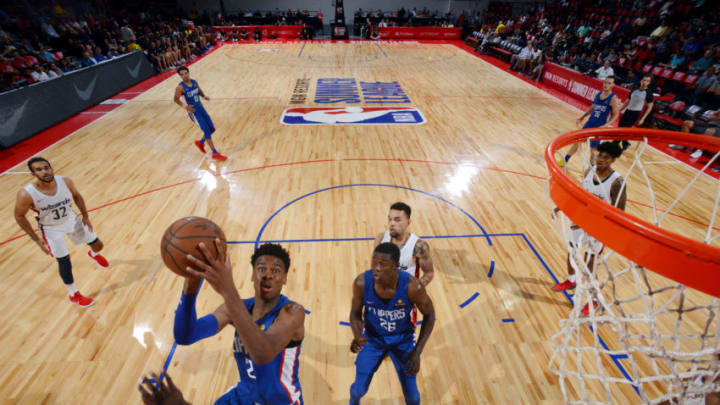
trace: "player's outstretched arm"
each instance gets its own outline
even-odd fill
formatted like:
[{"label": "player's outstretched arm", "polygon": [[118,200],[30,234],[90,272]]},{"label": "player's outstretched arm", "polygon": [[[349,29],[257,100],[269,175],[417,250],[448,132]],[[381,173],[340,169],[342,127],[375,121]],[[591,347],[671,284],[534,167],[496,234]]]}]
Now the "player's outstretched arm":
[{"label": "player's outstretched arm", "polygon": [[[625,209],[627,197],[626,192],[626,185],[624,188],[623,185],[624,181],[622,177],[618,177],[613,183],[611,187],[611,200],[616,207],[624,211]],[[620,196],[618,199],[618,195]]]},{"label": "player's outstretched arm", "polygon": [[17,194],[14,215],[16,221],[23,231],[40,247],[43,252],[49,255],[50,251],[48,246],[43,239],[39,237],[28,220],[27,219],[26,215],[32,206],[32,198],[25,189],[21,189]]},{"label": "player's outstretched arm", "polygon": [[[232,276],[232,267],[225,251],[221,246],[221,241],[217,238],[214,242],[219,253],[217,257],[212,255],[204,243],[199,243],[198,248],[203,254],[205,262],[188,254],[188,259],[193,263],[193,267],[186,270],[195,276],[204,278],[218,294],[222,296],[225,302],[215,313],[219,315],[226,312],[228,320],[235,326],[237,333],[254,362],[259,365],[265,364],[271,361],[293,338],[301,340],[304,335],[304,309],[301,305],[293,303],[284,307],[271,327],[265,334],[257,327],[240,296],[234,284]],[[218,319],[218,325],[222,324],[223,319]]]},{"label": "player's outstretched arm", "polygon": [[206,315],[199,319],[197,318],[196,309],[196,299],[198,294],[202,279],[198,278],[187,278],[186,277],[180,302],[175,312],[173,332],[175,340],[179,345],[189,345],[195,342],[214,335],[221,331],[229,322],[229,318],[223,304],[212,314]]},{"label": "player's outstretched arm", "polygon": [[359,274],[353,282],[353,294],[351,304],[351,309],[349,319],[350,324],[353,335],[353,340],[350,348],[351,352],[355,353],[359,352],[363,345],[367,343],[366,339],[363,335],[363,323],[362,314],[364,290],[365,286],[364,279],[364,274]]},{"label": "player's outstretched arm", "polygon": [[431,282],[434,277],[434,268],[429,245],[425,240],[419,239],[415,245],[413,253],[416,265],[422,271],[422,275],[419,281],[425,287]]},{"label": "player's outstretched arm", "polygon": [[418,280],[412,277],[408,286],[408,296],[411,302],[416,306],[423,316],[421,328],[417,343],[404,362],[407,375],[414,375],[419,371],[420,365],[420,356],[432,332],[435,322],[435,313],[433,304],[425,289]]}]

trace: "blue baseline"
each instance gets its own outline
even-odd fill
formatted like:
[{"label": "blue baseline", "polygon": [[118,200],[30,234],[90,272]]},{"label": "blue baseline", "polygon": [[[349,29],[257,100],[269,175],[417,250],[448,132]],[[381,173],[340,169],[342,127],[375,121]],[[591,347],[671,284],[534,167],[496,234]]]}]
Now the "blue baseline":
[{"label": "blue baseline", "polygon": [[506,318],[502,319],[502,322],[505,323],[515,322],[514,318]]},{"label": "blue baseline", "polygon": [[262,226],[256,238],[255,244],[255,248],[259,247],[262,235],[268,224],[282,211],[289,206],[300,200],[319,193],[329,190],[352,187],[381,187],[401,189],[416,192],[436,199],[444,202],[457,209],[467,216],[481,231],[483,236],[486,238],[489,246],[493,246],[488,234],[485,230],[475,218],[467,212],[455,204],[439,196],[429,193],[425,191],[408,187],[396,185],[364,183],[360,183],[358,184],[351,184],[328,187],[311,192],[301,196],[287,203],[273,213]]},{"label": "blue baseline", "polygon": [[495,265],[495,262],[493,261],[491,261],[490,270],[489,268],[488,278],[491,278],[493,274]]},{"label": "blue baseline", "polygon": [[376,46],[378,47],[385,57],[387,57],[388,56],[381,46],[376,42]]},{"label": "blue baseline", "polygon": [[302,56],[301,55],[306,45],[307,41],[305,41],[302,46],[300,52],[299,50],[298,58]]},{"label": "blue baseline", "polygon": [[[548,266],[524,233],[521,234],[521,235],[525,242],[531,249],[535,255],[539,260],[555,282],[558,283],[559,281]],[[610,357],[626,379],[632,382],[632,379],[628,373],[618,359],[624,358],[620,356],[615,356],[611,355]],[[607,345],[602,338],[598,335],[599,342],[600,342],[604,349],[610,351]],[[574,306],[574,302],[571,296],[565,291],[562,291],[570,303]],[[632,385],[637,394],[642,397],[640,393],[639,389],[636,385]],[[593,331],[592,327],[588,325],[589,329]]]}]

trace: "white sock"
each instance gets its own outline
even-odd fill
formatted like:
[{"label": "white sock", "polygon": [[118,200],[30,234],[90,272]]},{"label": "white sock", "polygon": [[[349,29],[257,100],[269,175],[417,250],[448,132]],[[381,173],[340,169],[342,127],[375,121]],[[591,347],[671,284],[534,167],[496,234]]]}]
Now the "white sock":
[{"label": "white sock", "polygon": [[72,284],[65,284],[65,285],[68,290],[70,296],[72,296],[78,291],[75,286],[73,282]]},{"label": "white sock", "polygon": [[568,281],[572,282],[570,283],[575,283],[576,278],[575,274],[570,274],[572,275],[568,275]]},{"label": "white sock", "polygon": [[89,250],[91,256],[94,257],[95,257],[100,253],[97,253],[91,249],[90,248],[90,252]]}]

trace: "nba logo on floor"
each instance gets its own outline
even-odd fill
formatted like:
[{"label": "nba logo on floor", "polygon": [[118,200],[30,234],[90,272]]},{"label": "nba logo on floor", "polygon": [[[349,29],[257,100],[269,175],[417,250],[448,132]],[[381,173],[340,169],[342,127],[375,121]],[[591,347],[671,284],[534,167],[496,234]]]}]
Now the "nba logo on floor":
[{"label": "nba logo on floor", "polygon": [[281,122],[287,125],[370,125],[374,124],[389,125],[411,125],[424,123],[425,119],[418,109],[407,107],[312,107],[310,108],[288,108],[283,111]]}]

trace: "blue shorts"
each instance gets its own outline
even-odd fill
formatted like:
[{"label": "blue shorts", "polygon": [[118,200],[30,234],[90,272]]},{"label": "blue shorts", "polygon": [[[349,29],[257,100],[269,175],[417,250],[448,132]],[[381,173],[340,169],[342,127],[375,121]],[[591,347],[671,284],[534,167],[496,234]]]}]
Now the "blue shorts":
[{"label": "blue shorts", "polygon": [[[597,146],[602,142],[599,140],[590,140],[590,147],[593,148],[597,148]],[[583,128],[583,129],[596,128],[598,128],[594,125],[588,126],[589,122],[584,125]]]},{"label": "blue shorts", "polygon": [[259,398],[256,392],[254,392],[255,387],[249,387],[241,381],[215,401],[214,405],[260,405],[261,403]]},{"label": "blue shorts", "polygon": [[366,394],[373,376],[386,356],[390,357],[400,381],[406,404],[413,405],[420,404],[420,397],[417,385],[417,375],[406,375],[404,361],[415,345],[413,333],[379,337],[365,336],[369,342],[360,350],[355,363],[356,367],[356,378],[350,389],[351,403],[356,402]]},{"label": "blue shorts", "polygon": [[192,113],[188,112],[190,119],[198,125],[204,134],[205,139],[209,139],[211,134],[216,131],[214,125],[205,109],[201,106],[192,106],[196,110]]}]

